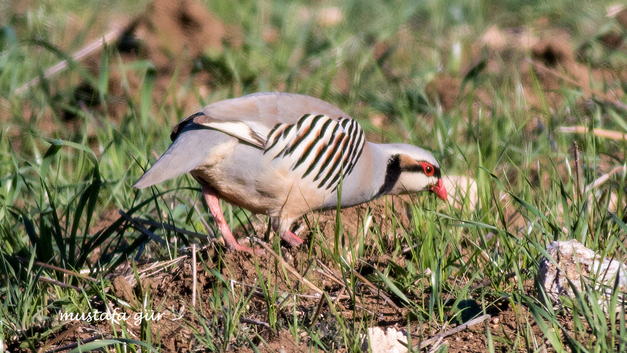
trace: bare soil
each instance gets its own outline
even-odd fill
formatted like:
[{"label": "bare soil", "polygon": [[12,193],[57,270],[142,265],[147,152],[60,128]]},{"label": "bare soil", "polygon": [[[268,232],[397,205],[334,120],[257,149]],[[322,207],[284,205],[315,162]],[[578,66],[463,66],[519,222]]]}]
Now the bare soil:
[{"label": "bare soil", "polygon": [[[120,37],[116,40],[115,45],[122,58],[122,65],[140,60],[149,60],[154,66],[154,70],[150,70],[150,74],[155,76],[152,94],[154,104],[157,108],[165,102],[175,104],[182,111],[187,112],[198,107],[198,98],[191,94],[186,98],[177,97],[175,103],[173,94],[191,79],[193,87],[200,87],[201,94],[208,95],[216,79],[215,74],[222,69],[216,60],[222,52],[224,44],[236,47],[241,45],[241,31],[237,26],[224,23],[196,0],[173,1],[163,0],[156,0],[149,4],[145,12],[136,17],[128,24]],[[109,95],[106,100],[106,107],[101,106],[93,88],[86,83],[79,84],[75,92],[75,97],[92,109],[106,110],[109,117],[115,120],[122,120],[128,106],[126,97],[136,97],[145,83],[145,72],[136,70],[123,70],[121,65],[113,65],[109,78]],[[100,55],[98,53],[88,58],[85,64],[95,76],[100,74]],[[68,120],[73,119],[70,113]]]},{"label": "bare soil", "polygon": [[[109,299],[106,303],[99,298],[92,298],[92,306],[103,312],[117,309],[120,314],[125,313],[127,318],[115,324],[105,321],[67,323],[56,337],[48,340],[46,349],[100,337],[111,338],[124,329],[131,332],[131,336],[151,341],[165,352],[180,352],[197,348],[203,344],[193,335],[196,331],[212,337],[213,344],[238,352],[253,352],[251,343],[262,352],[295,352],[308,351],[312,345],[312,338],[301,329],[296,338],[288,328],[296,315],[300,327],[311,327],[325,345],[335,351],[344,351],[337,319],[325,303],[318,312],[321,301],[312,289],[280,265],[276,258],[268,254],[252,256],[241,252],[225,252],[221,245],[210,245],[198,251],[196,275],[197,297],[196,305],[192,307],[192,292],[194,277],[191,255],[187,254],[166,266],[166,261],[151,262],[138,267],[139,281],[128,263],[111,276],[110,295],[122,302]],[[351,302],[343,285],[341,269],[328,256],[319,252],[320,248],[314,240],[314,248],[309,249],[312,233],[305,229],[300,234],[306,241],[300,248],[281,248],[281,257],[285,262],[335,301],[338,315],[358,323],[365,322],[367,326],[394,327],[399,330],[407,329],[407,313],[401,301],[391,295],[391,299],[400,311],[361,282],[357,287],[356,302]],[[417,202],[407,197],[385,197],[361,206],[341,210],[342,225],[347,234],[355,234],[363,230],[364,221],[372,214],[371,227],[379,227],[383,234],[389,234],[385,246],[393,246],[394,239],[411,221],[410,202]],[[451,352],[485,352],[485,326],[489,326],[493,336],[505,340],[512,339],[520,330],[527,329],[505,299],[493,298],[485,300],[492,318],[486,322],[448,337],[444,340]],[[250,295],[236,335],[224,342],[225,319],[229,314],[223,314],[223,310],[233,310],[237,302],[225,303],[226,287],[244,297]],[[313,212],[299,223],[316,223],[325,238],[316,240],[334,243],[336,211]],[[414,318],[409,321],[414,344],[452,328],[423,323]],[[372,272],[371,266],[383,271],[389,260],[402,265],[404,258],[371,257],[363,256],[367,265],[355,263],[352,268],[366,276]],[[265,233],[266,221],[260,216],[250,224],[237,230],[237,236],[254,233],[261,236]],[[151,321],[150,333],[143,332],[136,315],[139,311],[159,313],[163,315],[160,319]],[[278,331],[270,330],[268,301],[276,303]],[[277,296],[267,300],[258,281],[260,272],[266,284]],[[534,321],[522,305],[517,307],[529,321]],[[497,344],[497,351],[507,351],[508,344]],[[417,302],[428,302],[429,297],[427,293],[424,298],[411,298]],[[215,325],[209,327],[202,326],[198,317]],[[221,306],[215,307],[215,298],[220,298]],[[532,295],[533,288],[529,285],[525,290]],[[393,214],[386,214],[383,210],[392,210]],[[541,336],[539,330],[532,324],[533,329]],[[132,310],[121,303],[128,303]]]}]

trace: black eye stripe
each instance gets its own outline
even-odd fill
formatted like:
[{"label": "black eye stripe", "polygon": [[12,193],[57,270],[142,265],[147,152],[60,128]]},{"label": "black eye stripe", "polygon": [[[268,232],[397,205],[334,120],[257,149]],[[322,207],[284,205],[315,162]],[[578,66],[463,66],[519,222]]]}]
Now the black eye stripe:
[{"label": "black eye stripe", "polygon": [[404,172],[408,172],[412,173],[413,172],[417,172],[424,173],[423,168],[421,165],[411,165],[413,166],[401,168],[401,171]]},{"label": "black eye stripe", "polygon": [[[426,175],[422,165],[420,164],[416,164],[418,165],[414,165],[407,167],[401,168],[401,172],[416,173],[421,173]],[[438,178],[442,175],[441,174],[440,170],[437,166],[432,166],[434,170],[433,174],[429,176],[439,177]]]}]

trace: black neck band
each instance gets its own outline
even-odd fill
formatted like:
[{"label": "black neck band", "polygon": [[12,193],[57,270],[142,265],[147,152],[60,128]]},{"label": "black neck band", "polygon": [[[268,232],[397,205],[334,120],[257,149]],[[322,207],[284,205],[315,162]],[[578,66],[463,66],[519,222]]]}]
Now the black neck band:
[{"label": "black neck band", "polygon": [[388,161],[385,174],[385,179],[383,184],[380,188],[375,197],[379,197],[391,191],[401,175],[400,159],[399,155],[393,155]]}]

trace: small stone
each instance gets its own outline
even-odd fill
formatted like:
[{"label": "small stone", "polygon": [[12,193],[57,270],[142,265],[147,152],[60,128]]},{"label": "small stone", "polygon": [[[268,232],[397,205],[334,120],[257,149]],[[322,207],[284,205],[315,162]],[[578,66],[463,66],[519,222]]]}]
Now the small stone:
[{"label": "small stone", "polygon": [[[620,303],[627,292],[627,266],[619,261],[601,257],[592,250],[587,248],[576,240],[558,241],[550,243],[547,247],[547,252],[552,259],[543,257],[540,262],[537,280],[544,290],[551,301],[557,306],[561,305],[560,296],[564,295],[575,299],[573,287],[580,293],[585,293],[586,289],[582,287],[582,281],[587,284],[589,288],[593,288],[601,292],[599,303],[605,312],[613,293],[617,275],[619,277],[617,289],[619,298],[617,311],[620,311]],[[539,297],[542,301],[544,296]]]},{"label": "small stone", "polygon": [[[399,340],[406,343],[407,339],[405,332],[397,330],[391,327],[390,327],[385,331],[378,327],[368,328],[368,340],[370,344],[371,351],[374,353],[395,352],[402,353],[407,352],[407,348],[399,342]],[[364,341],[362,348],[363,351],[368,351],[368,342]]]}]

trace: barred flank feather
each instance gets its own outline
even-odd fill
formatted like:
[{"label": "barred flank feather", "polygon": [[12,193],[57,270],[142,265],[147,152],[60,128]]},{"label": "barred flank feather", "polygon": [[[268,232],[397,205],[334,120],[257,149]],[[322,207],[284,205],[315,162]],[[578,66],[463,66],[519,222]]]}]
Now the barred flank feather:
[{"label": "barred flank feather", "polygon": [[324,190],[336,190],[342,176],[346,176],[351,173],[363,150],[366,141],[363,131],[357,122],[350,118],[341,118],[336,121],[325,115],[304,114],[296,124],[276,124],[267,137],[266,149],[263,154],[270,154],[275,159],[279,158],[294,160],[290,170],[300,172],[302,179],[309,178],[314,182],[318,182],[317,188]]}]

